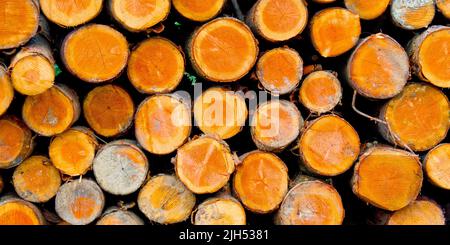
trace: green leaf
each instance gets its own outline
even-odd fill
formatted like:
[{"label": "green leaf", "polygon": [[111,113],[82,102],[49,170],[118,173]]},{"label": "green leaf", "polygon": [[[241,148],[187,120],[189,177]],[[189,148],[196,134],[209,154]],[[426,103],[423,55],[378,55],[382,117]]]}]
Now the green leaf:
[{"label": "green leaf", "polygon": [[175,21],[174,24],[175,26],[180,27],[182,24],[177,21]]},{"label": "green leaf", "polygon": [[191,83],[191,85],[195,85],[197,81],[197,77],[194,75],[189,74],[191,73],[185,72],[184,74],[188,79]]},{"label": "green leaf", "polygon": [[55,76],[57,76],[62,73],[62,71],[58,65],[56,63],[54,66],[55,72]]}]

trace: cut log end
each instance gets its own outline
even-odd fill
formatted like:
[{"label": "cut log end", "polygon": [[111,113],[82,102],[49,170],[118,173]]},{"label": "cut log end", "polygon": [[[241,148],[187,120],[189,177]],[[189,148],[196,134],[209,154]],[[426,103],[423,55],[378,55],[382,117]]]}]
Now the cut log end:
[{"label": "cut log end", "polygon": [[203,92],[195,101],[193,109],[195,121],[198,126],[204,134],[216,135],[222,139],[227,139],[233,137],[241,131],[246,121],[248,113],[244,97],[240,94],[224,88],[218,87],[213,87]]},{"label": "cut log end", "polygon": [[31,203],[15,197],[5,196],[0,201],[0,225],[45,225],[46,223],[45,218],[37,207]]},{"label": "cut log end", "polygon": [[184,184],[194,193],[199,194],[214,193],[223,187],[228,181],[235,168],[235,162],[228,146],[224,141],[218,140],[211,136],[204,136],[187,143],[177,150],[175,165],[177,175]]},{"label": "cut log end", "polygon": [[235,199],[231,197],[214,197],[206,200],[198,206],[197,210],[193,215],[193,224],[196,225],[246,225],[246,216],[245,211],[241,204]]},{"label": "cut log end", "polygon": [[375,1],[359,0],[345,0],[345,4],[346,8],[355,13],[359,15],[361,19],[368,20],[372,20],[377,18],[383,14],[386,10],[390,2],[390,0],[379,0]]},{"label": "cut log end", "polygon": [[77,180],[65,184],[61,186],[56,196],[55,203],[55,209],[60,218],[73,225],[84,225],[90,223],[100,216],[104,207],[105,199],[101,189],[94,181],[87,179],[83,179]]},{"label": "cut log end", "polygon": [[446,143],[439,145],[434,148],[428,152],[424,161],[424,170],[427,175],[430,182],[439,187],[445,189],[450,190],[450,143]]},{"label": "cut log end", "polygon": [[41,156],[32,156],[19,165],[15,170],[13,176],[13,183],[16,193],[22,198],[31,202],[41,203],[46,202],[55,196],[61,184],[61,179],[59,171],[53,165],[48,158]]},{"label": "cut log end", "polygon": [[36,95],[44,92],[48,89],[53,86],[55,75],[53,66],[49,60],[44,57],[40,55],[32,55],[21,59],[12,68],[11,76],[14,88],[20,93],[26,95]]},{"label": "cut log end", "polygon": [[312,43],[321,56],[326,57],[333,57],[338,56],[352,49],[358,42],[361,32],[360,19],[358,15],[353,13],[346,9],[337,7],[329,8],[316,13],[311,20],[311,39]]},{"label": "cut log end", "polygon": [[183,78],[185,67],[185,63],[183,55],[179,48],[174,43],[167,39],[159,37],[144,40],[131,54],[127,72],[129,79],[135,88],[141,92],[150,94],[157,93],[165,93],[173,91],[179,84]]},{"label": "cut log end", "polygon": [[218,15],[224,6],[227,0],[173,0],[172,2],[175,8],[181,15],[190,20],[200,22],[207,21],[213,18]]},{"label": "cut log end", "polygon": [[113,0],[109,4],[109,10],[112,16],[125,28],[130,31],[134,32],[138,32],[145,31],[166,19],[169,14],[171,5],[171,0]]},{"label": "cut log end", "polygon": [[259,80],[266,90],[276,95],[283,95],[292,92],[298,85],[303,75],[303,61],[296,50],[285,47],[273,49],[263,54],[257,63],[256,74]]},{"label": "cut log end", "polygon": [[90,91],[83,102],[83,108],[84,116],[90,127],[98,134],[105,137],[113,137],[125,133],[131,126],[133,119],[135,109],[132,98],[125,90],[118,86],[112,84],[108,85],[97,87]]},{"label": "cut log end", "polygon": [[191,109],[178,96],[171,94],[165,95],[157,95],[150,97],[143,102],[142,102],[137,111],[135,121],[135,132],[136,138],[140,144],[146,150],[154,154],[163,155],[168,154],[174,151],[184,143],[190,135],[192,122],[191,121]]},{"label": "cut log end", "polygon": [[275,218],[275,223],[281,225],[338,225],[342,224],[345,214],[341,198],[339,194],[333,186],[317,180],[307,180],[299,183],[290,190],[284,200]]},{"label": "cut log end", "polygon": [[144,225],[144,223],[142,219],[137,216],[137,215],[130,211],[124,210],[119,209],[119,208],[114,207],[108,209],[97,222],[96,225],[108,226],[113,225]]},{"label": "cut log end", "polygon": [[400,150],[389,147],[379,146],[374,146],[369,148],[361,155],[358,163],[356,164],[352,181],[353,192],[361,199],[379,208],[391,211],[402,209],[416,199],[421,189],[423,177],[422,167],[417,156],[405,151]]},{"label": "cut log end", "polygon": [[127,64],[129,54],[128,43],[125,37],[119,32],[109,26],[97,24],[90,24],[77,29],[71,32],[64,40],[61,50],[61,56],[65,65],[70,72],[82,80],[93,83],[99,83],[111,80],[118,77]]},{"label": "cut log end", "polygon": [[64,27],[74,27],[88,22],[97,16],[101,12],[103,5],[103,0],[82,0],[72,1],[50,0],[40,0],[40,6],[43,13],[49,20],[58,25]]},{"label": "cut log end", "polygon": [[172,224],[181,222],[188,219],[195,205],[196,200],[195,195],[186,188],[181,181],[174,176],[170,175],[161,174],[151,178],[141,190],[138,196],[138,205],[140,210],[146,215],[149,220],[162,224]]},{"label": "cut log end", "polygon": [[283,100],[273,100],[259,105],[251,120],[251,134],[254,142],[258,148],[264,151],[281,151],[290,144],[297,138],[304,123],[299,110],[293,103]]},{"label": "cut log end", "polygon": [[288,170],[283,161],[274,154],[260,151],[255,151],[245,154],[242,158],[241,163],[237,166],[236,173],[233,180],[233,187],[234,191],[246,208],[256,213],[268,213],[278,208],[280,204],[283,200],[288,190]]},{"label": "cut log end", "polygon": [[379,124],[379,128],[381,133],[385,139],[404,148],[408,147],[414,151],[425,151],[434,147],[445,138],[450,126],[449,117],[450,104],[448,99],[442,91],[432,86],[418,83],[413,83],[406,86],[401,94],[389,101],[382,109],[379,118],[388,124]]},{"label": "cut log end", "polygon": [[192,36],[188,44],[188,52],[193,67],[199,75],[209,80],[217,82],[232,82],[241,78],[247,74],[256,62],[258,51],[258,44],[250,29],[242,22],[236,19],[228,17],[215,19],[200,27]]},{"label": "cut log end", "polygon": [[58,170],[59,170],[64,174],[71,176],[76,176],[83,175],[91,168],[98,142],[92,132],[88,128],[74,127],[54,137],[51,142],[49,148],[49,155],[52,162]]},{"label": "cut log end", "polygon": [[328,112],[334,109],[340,102],[342,98],[342,88],[340,82],[336,76],[332,72],[326,71],[315,71],[308,75],[304,80],[301,85],[299,92],[299,101],[309,110],[314,113],[319,114]]},{"label": "cut log end", "polygon": [[366,97],[374,99],[385,99],[393,97],[401,92],[409,78],[409,60],[406,52],[401,45],[397,43],[394,39],[387,35],[380,33],[369,36],[360,43],[351,56],[347,64],[346,74],[348,82],[358,93]]},{"label": "cut log end", "polygon": [[393,22],[400,27],[407,30],[414,30],[426,27],[431,23],[435,15],[435,5],[434,0],[423,0],[419,1],[411,0],[393,0],[391,3],[391,9],[390,9]]},{"label": "cut log end", "polygon": [[28,96],[25,100],[22,110],[22,116],[27,126],[37,133],[44,136],[52,136],[63,132],[67,129],[78,119],[80,112],[80,107],[78,98],[74,91],[60,84],[58,84],[38,95],[32,96]]},{"label": "cut log end", "polygon": [[6,70],[3,66],[4,65],[0,63],[0,91],[3,91],[0,95],[0,116],[4,114],[8,109],[12,102],[14,97],[14,90],[9,75]]},{"label": "cut log end", "polygon": [[450,19],[450,0],[436,0],[436,5],[440,12],[448,19]]},{"label": "cut log end", "polygon": [[139,189],[144,182],[147,176],[149,170],[148,161],[144,153],[131,141],[119,140],[107,144],[102,147],[94,158],[93,165],[93,171],[96,179],[101,188],[107,192],[116,195],[127,195],[132,193]]},{"label": "cut log end", "polygon": [[442,209],[438,204],[430,200],[424,199],[414,201],[410,204],[404,208],[397,211],[390,215],[387,222],[387,225],[445,225],[445,218],[444,213]]},{"label": "cut log end", "polygon": [[308,126],[303,132],[298,144],[300,155],[303,163],[307,169],[315,174],[327,176],[335,176],[343,173],[350,168],[358,157],[360,150],[360,140],[357,132],[346,120],[334,115],[325,115],[308,124]]},{"label": "cut log end", "polygon": [[4,117],[0,119],[0,144],[1,142],[0,151],[0,169],[8,169],[16,166],[19,164],[31,154],[34,145],[31,131],[23,122],[18,119],[14,117]]}]

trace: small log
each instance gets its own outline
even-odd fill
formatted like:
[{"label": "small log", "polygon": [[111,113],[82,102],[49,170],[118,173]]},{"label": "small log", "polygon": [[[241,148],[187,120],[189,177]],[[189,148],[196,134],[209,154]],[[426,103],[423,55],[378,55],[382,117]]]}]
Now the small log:
[{"label": "small log", "polygon": [[228,194],[227,196],[222,196],[209,198],[202,202],[192,214],[193,217],[192,222],[195,225],[246,225],[246,214],[244,209],[240,202]]},{"label": "small log", "polygon": [[421,188],[423,178],[422,167],[418,157],[408,152],[386,146],[373,146],[366,149],[360,157],[358,162],[355,167],[352,182],[352,187],[354,194],[364,201],[369,203],[379,208],[390,211],[395,211],[405,207],[417,198]]},{"label": "small log", "polygon": [[302,104],[304,106],[313,113],[321,114],[328,112],[332,110],[341,102],[342,96],[342,89],[341,84],[337,77],[330,71],[316,71],[309,74],[303,81],[300,88],[299,93],[299,100]]},{"label": "small log", "polygon": [[30,40],[28,45],[22,48],[12,59],[9,69],[11,73],[11,78],[13,86],[19,93],[26,95],[36,95],[44,92],[53,86],[55,78],[55,73],[54,66],[55,62],[50,45],[46,39],[39,35]]},{"label": "small log", "polygon": [[284,162],[273,153],[258,151],[254,151],[243,155],[240,159],[241,161],[236,170],[233,180],[233,191],[247,209],[253,212],[262,214],[269,213],[277,209],[283,200],[288,190],[288,182],[289,178],[288,174],[288,170]]},{"label": "small log", "polygon": [[59,171],[53,165],[48,158],[41,156],[33,156],[28,158],[15,169],[12,180],[16,192],[21,198],[31,202],[39,203],[43,203],[48,201],[55,196],[61,184],[61,179]]},{"label": "small log", "polygon": [[421,80],[429,82],[436,86],[446,88],[450,88],[450,69],[448,69],[450,65],[449,59],[447,58],[450,54],[450,27],[446,26],[432,26],[412,40],[408,48],[412,65],[412,70]]},{"label": "small log", "polygon": [[315,174],[326,176],[335,176],[343,173],[350,169],[353,164],[357,159],[360,151],[360,140],[357,132],[347,121],[335,115],[326,115],[308,123],[308,125],[303,131],[298,144],[299,151],[301,160],[307,170]]},{"label": "small log", "polygon": [[103,5],[103,0],[79,0],[75,1],[53,0],[39,0],[42,11],[45,16],[52,22],[62,27],[73,27],[81,25],[86,23],[90,21],[96,17],[101,12]]},{"label": "small log", "polygon": [[144,149],[151,153],[161,155],[169,154],[177,149],[186,141],[190,134],[192,125],[191,118],[191,110],[187,104],[178,96],[174,94],[167,94],[163,95],[156,95],[148,98],[141,103],[137,110],[135,118],[135,136],[140,145],[142,145]]},{"label": "small log", "polygon": [[184,221],[189,217],[195,205],[196,199],[194,194],[188,189],[187,189],[179,179],[173,175],[159,174],[160,175],[153,176],[143,187],[139,193],[137,202],[140,210],[144,213],[149,220],[162,224],[172,224]]},{"label": "small log", "polygon": [[58,215],[65,221],[74,225],[85,225],[92,222],[101,215],[105,202],[105,198],[103,193],[99,186],[93,181],[89,179],[76,180],[63,184],[60,188],[56,196],[55,203],[55,209]]},{"label": "small log", "polygon": [[435,147],[427,153],[423,163],[424,165],[424,170],[427,176],[429,181],[434,185],[443,189],[450,190],[450,143],[444,143]]},{"label": "small log", "polygon": [[410,76],[409,71],[409,66],[408,55],[401,45],[392,38],[386,34],[378,33],[363,39],[353,52],[347,64],[345,75],[348,82],[358,93],[366,97],[374,99],[385,99],[393,97],[401,92]]},{"label": "small log", "polygon": [[207,135],[193,140],[184,145],[177,150],[177,154],[174,160],[176,173],[180,180],[185,184],[188,189],[197,194],[213,193],[221,189],[228,181],[235,168],[235,162],[232,154],[226,142]]},{"label": "small log", "polygon": [[144,221],[135,214],[133,212],[116,207],[111,207],[107,209],[97,222],[96,225],[108,226],[111,225],[144,225]]},{"label": "small log", "polygon": [[448,0],[436,0],[436,5],[439,11],[448,19],[450,19],[450,1]]},{"label": "small log", "polygon": [[7,169],[12,168],[20,164],[25,159],[30,155],[33,150],[34,146],[34,140],[31,130],[21,121],[17,117],[7,116],[0,119],[0,169]]},{"label": "small log", "polygon": [[185,61],[182,51],[170,40],[160,37],[152,37],[140,43],[131,53],[127,71],[129,80],[138,91],[149,94],[158,93],[167,93],[172,91],[181,83],[185,69]]},{"label": "small log", "polygon": [[133,193],[141,187],[145,180],[149,171],[148,161],[146,156],[134,142],[126,140],[118,140],[104,145],[98,152],[93,161],[93,172],[98,183],[103,190],[114,195],[127,195]]},{"label": "small log", "polygon": [[435,0],[391,0],[391,8],[390,10],[393,22],[398,26],[404,29],[409,30],[415,30],[427,27],[430,25],[435,15]]},{"label": "small log", "polygon": [[200,76],[208,80],[216,82],[233,82],[245,76],[252,68],[256,62],[258,53],[258,44],[249,27],[242,22],[234,18],[228,17],[224,17],[215,19],[205,24],[195,31],[188,42],[187,46],[187,50],[192,66]]},{"label": "small log", "polygon": [[132,125],[135,108],[133,101],[131,97],[126,90],[116,85],[109,84],[107,85],[97,87],[90,91],[83,102],[83,111],[85,119],[91,128],[98,134],[105,137],[114,137],[125,133]]},{"label": "small log", "polygon": [[244,97],[239,93],[220,87],[212,87],[203,92],[195,101],[193,108],[195,123],[200,129],[200,130],[206,134],[215,135],[222,139],[227,139],[232,137],[239,133],[245,124],[247,118],[248,112]]},{"label": "small log", "polygon": [[0,0],[0,13],[1,11],[0,20],[1,25],[0,32],[0,50],[7,49],[16,48],[26,43],[37,33],[39,25],[39,4],[34,0],[23,0],[19,1],[15,0]]},{"label": "small log", "polygon": [[344,3],[345,3],[345,7],[351,11],[359,15],[361,19],[368,20],[372,20],[377,18],[383,14],[389,6],[390,0],[378,0],[374,1],[360,0],[345,0]]},{"label": "small log", "polygon": [[126,29],[132,32],[138,32],[145,31],[149,29],[159,23],[165,20],[168,16],[170,12],[171,2],[170,0],[132,0],[134,1],[126,0],[109,0],[108,3],[108,9],[112,17]]},{"label": "small log", "polygon": [[12,102],[14,97],[14,91],[9,74],[8,73],[4,67],[2,63],[0,63],[0,91],[2,91],[2,93],[0,93],[0,116],[4,114],[8,109]]},{"label": "small log", "polygon": [[246,18],[246,22],[255,32],[265,39],[272,42],[286,41],[296,36],[300,35],[307,25],[308,15],[307,3],[303,0],[259,0],[253,5]]},{"label": "small log", "polygon": [[10,196],[3,196],[0,200],[0,225],[45,225],[46,223],[44,216],[41,212],[36,206],[31,203],[16,197]]},{"label": "small log", "polygon": [[275,217],[275,224],[282,225],[341,225],[344,219],[345,212],[340,195],[334,187],[328,184],[318,180],[314,180],[307,178],[294,185],[289,191],[283,201],[280,208]]},{"label": "small log", "polygon": [[359,16],[344,8],[336,7],[331,7],[318,12],[312,18],[310,25],[310,33],[312,44],[322,57],[336,57],[352,49],[358,42],[361,32],[360,20]]},{"label": "small log", "polygon": [[83,175],[91,168],[92,164],[98,144],[96,137],[90,129],[83,127],[74,127],[52,138],[49,148],[49,155],[52,162],[56,168],[64,174],[71,176],[76,176]]},{"label": "small log", "polygon": [[220,13],[224,6],[227,1],[228,0],[173,0],[172,3],[174,7],[177,11],[179,13],[184,17],[190,20],[195,21],[202,22],[207,21],[214,18]]},{"label": "small log", "polygon": [[304,122],[300,112],[294,104],[285,100],[272,100],[261,104],[260,104],[250,120],[251,132],[252,139],[258,148],[264,151],[269,151],[280,152],[290,144],[297,139]]},{"label": "small log", "polygon": [[22,110],[22,116],[24,121],[28,127],[38,134],[44,136],[52,136],[61,133],[70,128],[73,123],[78,120],[80,113],[80,107],[78,97],[74,91],[62,84],[58,84],[38,95],[32,96],[28,96],[25,100]]},{"label": "small log", "polygon": [[450,104],[448,99],[442,91],[432,86],[419,83],[411,83],[405,87],[401,94],[392,99],[384,105],[380,112],[379,119],[387,123],[383,123],[378,124],[380,132],[385,139],[392,143],[407,149],[409,148],[414,151],[425,151],[432,148],[445,139],[450,126],[449,116]]},{"label": "small log", "polygon": [[303,75],[303,60],[296,50],[286,47],[281,47],[270,50],[266,52],[260,57],[256,67],[256,74],[259,80],[265,89],[271,93],[277,95],[281,95],[291,93],[298,85]]},{"label": "small log", "polygon": [[73,31],[65,37],[61,50],[61,58],[67,69],[75,76],[86,82],[95,83],[99,83],[112,80],[118,77],[127,64],[129,54],[128,43],[124,35],[109,26],[98,24],[90,24],[79,28]]},{"label": "small log", "polygon": [[445,218],[443,210],[441,206],[435,202],[431,200],[427,199],[420,199],[410,203],[409,205],[404,208],[394,212],[395,213],[390,214],[387,220],[387,225],[445,225]]}]

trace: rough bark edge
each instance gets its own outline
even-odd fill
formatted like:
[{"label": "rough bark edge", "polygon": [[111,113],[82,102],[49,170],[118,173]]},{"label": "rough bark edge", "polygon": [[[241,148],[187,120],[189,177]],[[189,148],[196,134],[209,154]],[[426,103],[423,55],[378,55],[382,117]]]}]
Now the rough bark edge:
[{"label": "rough bark edge", "polygon": [[450,190],[450,188],[447,188],[442,186],[436,182],[428,175],[428,171],[426,170],[426,166],[428,163],[429,158],[433,152],[434,151],[439,148],[446,145],[450,145],[450,143],[441,143],[434,147],[430,150],[428,152],[425,156],[423,162],[423,170],[426,176],[427,176],[427,180],[433,185],[440,188],[447,190]]}]

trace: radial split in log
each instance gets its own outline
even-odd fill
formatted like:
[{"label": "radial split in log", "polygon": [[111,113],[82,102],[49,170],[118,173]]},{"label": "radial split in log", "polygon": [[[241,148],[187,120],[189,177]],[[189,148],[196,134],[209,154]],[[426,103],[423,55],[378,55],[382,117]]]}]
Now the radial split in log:
[{"label": "radial split in log", "polygon": [[184,143],[190,135],[192,122],[191,121],[191,111],[188,105],[183,102],[181,98],[173,94],[169,94],[165,95],[157,95],[150,97],[143,102],[142,102],[137,111],[135,121],[135,135],[140,145],[142,145],[144,149],[154,154],[163,155],[168,154],[174,151]]},{"label": "radial split in log", "polygon": [[6,196],[0,199],[0,225],[45,225],[46,223],[45,218],[37,207],[31,203],[15,197]]},{"label": "radial split in log", "polygon": [[266,52],[259,58],[256,69],[256,74],[263,87],[271,93],[278,95],[286,94],[292,92],[298,85],[303,75],[303,61],[298,52],[293,49],[286,47],[282,47],[280,48],[276,48]]},{"label": "radial split in log", "polygon": [[423,177],[422,168],[418,157],[408,152],[385,146],[372,146],[365,151],[360,157],[358,162],[355,167],[352,182],[352,188],[354,193],[361,199],[379,208],[391,211],[402,209],[416,199],[421,189]]},{"label": "radial split in log", "polygon": [[77,29],[68,34],[64,40],[61,50],[61,58],[68,70],[74,75],[87,82],[95,83],[99,83],[111,80],[119,76],[121,72],[126,66],[129,54],[128,43],[125,37],[119,32],[109,26],[97,24],[90,24]]},{"label": "radial split in log", "polygon": [[10,66],[12,84],[17,92],[26,95],[36,95],[44,92],[53,86],[55,78],[55,73],[54,66],[55,62],[53,56],[50,45],[42,36],[37,36],[32,39],[28,45],[24,47],[13,57]]},{"label": "radial split in log", "polygon": [[426,199],[420,199],[410,203],[408,206],[395,212],[390,215],[387,221],[386,225],[445,225],[445,220],[444,213],[442,209],[436,202]]},{"label": "radial split in log", "polygon": [[224,6],[227,0],[173,0],[172,2],[176,10],[183,16],[188,19],[193,21],[197,21],[201,22],[209,20],[213,18],[219,14]]},{"label": "radial split in log", "polygon": [[119,208],[115,207],[112,207],[107,209],[100,219],[97,221],[96,225],[108,226],[111,225],[144,225],[144,223],[142,219],[132,212],[127,210],[123,210]]},{"label": "radial split in log", "polygon": [[149,94],[156,93],[165,93],[173,91],[179,84],[182,80],[185,69],[185,63],[183,55],[179,47],[169,40],[161,37],[153,37],[142,42],[131,53],[127,71],[129,80],[138,91]]},{"label": "radial split in log", "polygon": [[109,3],[108,8],[110,12],[114,19],[118,22],[125,28],[130,31],[135,32],[145,31],[148,29],[165,20],[169,14],[171,5],[171,0],[110,0]]},{"label": "radial split in log", "polygon": [[202,93],[195,101],[193,109],[195,121],[200,130],[206,134],[215,135],[222,139],[227,139],[232,137],[239,133],[245,124],[247,118],[248,112],[243,94],[219,87],[212,87]]},{"label": "radial split in log", "polygon": [[144,186],[139,193],[137,202],[140,210],[144,213],[149,220],[162,224],[172,224],[181,222],[187,219],[191,213],[195,205],[196,199],[194,194],[188,189],[187,189],[179,179],[171,175],[161,174],[151,178]]},{"label": "radial split in log", "polygon": [[436,5],[439,11],[448,19],[450,19],[450,0],[436,0]]},{"label": "radial split in log", "polygon": [[307,3],[303,0],[260,0],[255,3],[247,16],[246,22],[251,26],[254,31],[267,40],[274,42],[288,40],[298,35],[303,31],[307,24],[308,16]]},{"label": "radial split in log", "polygon": [[377,0],[373,1],[363,0],[345,0],[345,4],[346,8],[355,13],[359,15],[361,19],[368,20],[372,20],[377,18],[383,14],[386,10],[390,2],[390,0]]},{"label": "radial split in log", "polygon": [[226,196],[224,197],[216,197],[210,198],[201,203],[193,214],[193,218],[192,223],[195,225],[246,225],[246,216],[245,211],[240,202],[230,196]]},{"label": "radial split in log", "polygon": [[99,186],[93,181],[88,179],[80,179],[65,184],[61,186],[56,196],[55,203],[55,209],[60,218],[73,225],[84,225],[90,223],[100,216],[103,209],[104,208],[105,198],[103,193]]},{"label": "radial split in log", "polygon": [[304,80],[301,85],[299,92],[299,101],[309,110],[314,113],[319,114],[328,112],[334,109],[340,102],[342,98],[342,88],[340,82],[336,76],[332,72],[328,71],[316,71],[309,74]]},{"label": "radial split in log", "polygon": [[241,163],[237,166],[233,181],[233,189],[237,196],[242,202],[246,208],[256,213],[268,213],[278,208],[280,204],[283,200],[288,190],[288,183],[289,177],[287,168],[283,161],[274,154],[260,151],[253,151],[241,157]]},{"label": "radial split in log", "polygon": [[39,5],[33,0],[0,0],[0,12],[4,14],[0,14],[0,50],[4,49],[15,48],[27,42],[35,35],[38,30],[39,24]]},{"label": "radial split in log", "polygon": [[257,59],[258,51],[258,43],[251,31],[244,23],[236,19],[228,17],[215,19],[202,26],[193,34],[188,43],[187,48],[191,63],[198,74],[206,79],[217,82],[232,82],[241,78],[247,74],[254,65]]},{"label": "radial split in log", "polygon": [[91,168],[95,153],[98,143],[93,133],[88,128],[80,127],[74,127],[54,137],[51,142],[49,148],[49,155],[52,162],[61,173],[71,176],[76,176],[83,175]]},{"label": "radial split in log", "polygon": [[380,33],[369,36],[360,42],[348,61],[345,74],[348,82],[358,93],[366,97],[376,99],[384,99],[391,98],[401,92],[409,78],[409,66],[408,55],[401,45],[392,38],[385,34]]},{"label": "radial split in log", "polygon": [[52,87],[43,93],[33,96],[28,96],[25,100],[22,110],[22,116],[27,126],[37,133],[43,136],[52,136],[63,132],[69,128],[79,118],[80,108],[78,97],[75,92],[64,85],[59,84]]},{"label": "radial split in log", "polygon": [[275,218],[275,223],[279,225],[338,225],[342,224],[345,215],[345,211],[339,194],[334,187],[321,181],[315,180],[305,180],[307,181],[302,181],[289,190]]},{"label": "radial split in log", "polygon": [[223,187],[228,181],[235,168],[235,162],[232,154],[226,142],[216,139],[211,136],[203,136],[187,143],[178,149],[175,161],[175,167],[177,175],[184,184],[193,192],[197,194],[214,193]]},{"label": "radial split in log", "polygon": [[314,15],[311,21],[310,34],[312,43],[321,56],[326,57],[333,57],[338,56],[350,50],[357,44],[361,32],[361,28],[359,16],[346,9],[338,7],[332,7],[318,12]]},{"label": "radial split in log", "polygon": [[434,148],[428,152],[425,158],[424,163],[424,170],[430,182],[436,186],[445,189],[450,190],[450,143],[446,143],[439,145]]},{"label": "radial split in log", "polygon": [[393,22],[400,27],[407,30],[414,30],[426,27],[431,23],[434,17],[435,13],[435,5],[434,0],[392,0],[391,3],[391,9],[390,9]]},{"label": "radial split in log", "polygon": [[427,81],[437,86],[445,88],[450,88],[450,59],[448,58],[450,55],[450,27],[446,26],[432,26],[411,41],[408,49],[410,56],[414,73],[423,81]]},{"label": "radial split in log", "polygon": [[116,195],[127,195],[132,193],[139,189],[144,182],[147,176],[149,170],[148,161],[145,155],[134,142],[126,140],[119,140],[107,144],[102,147],[94,158],[93,165],[93,171],[96,179],[101,188],[109,193]]},{"label": "radial split in log", "polygon": [[103,0],[78,0],[74,1],[60,0],[39,0],[41,8],[43,13],[49,20],[58,25],[64,27],[74,27],[88,22],[97,16],[102,10]]},{"label": "radial split in log", "polygon": [[302,133],[298,146],[302,162],[308,170],[315,174],[327,176],[335,176],[343,173],[349,169],[358,157],[360,150],[360,140],[357,132],[346,120],[334,115],[325,115],[309,123],[307,128]]},{"label": "radial split in log", "polygon": [[14,91],[13,86],[12,86],[10,77],[6,70],[3,66],[4,65],[0,63],[0,91],[2,91],[2,93],[0,93],[0,116],[4,114],[8,109],[11,104],[14,97]]},{"label": "radial split in log", "polygon": [[61,179],[59,171],[53,165],[48,158],[41,156],[32,156],[19,165],[15,170],[13,176],[13,183],[16,193],[22,198],[31,202],[41,203],[46,202],[55,196],[61,184]]},{"label": "radial split in log", "polygon": [[0,119],[0,169],[8,169],[14,167],[18,165],[25,159],[30,155],[34,147],[33,139],[31,130],[21,121],[14,117],[4,117]]},{"label": "radial split in log", "polygon": [[90,91],[83,102],[83,108],[84,116],[90,127],[98,134],[105,137],[113,137],[125,133],[131,126],[135,110],[133,101],[130,95],[122,88],[116,85],[109,84],[104,86],[97,87]]},{"label": "radial split in log", "polygon": [[293,103],[283,100],[272,100],[259,105],[250,122],[252,139],[258,148],[264,151],[274,151],[276,152],[281,151],[290,144],[298,137],[300,130],[304,123],[299,110],[297,108]]},{"label": "radial split in log", "polygon": [[379,129],[383,137],[390,142],[405,148],[409,148],[415,151],[425,151],[434,147],[445,138],[450,126],[449,114],[450,106],[449,100],[441,90],[429,85],[417,83],[413,83],[406,86],[401,94],[392,99],[382,108],[379,118],[387,123],[385,124],[379,124]]}]

